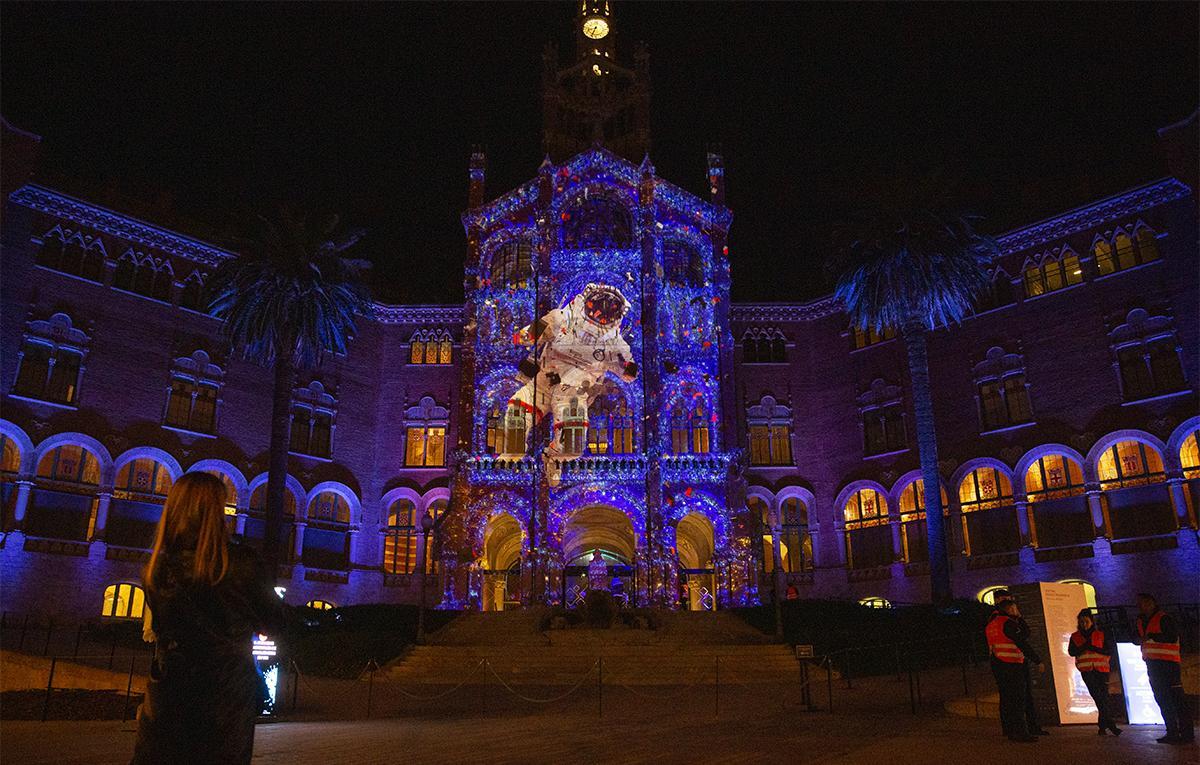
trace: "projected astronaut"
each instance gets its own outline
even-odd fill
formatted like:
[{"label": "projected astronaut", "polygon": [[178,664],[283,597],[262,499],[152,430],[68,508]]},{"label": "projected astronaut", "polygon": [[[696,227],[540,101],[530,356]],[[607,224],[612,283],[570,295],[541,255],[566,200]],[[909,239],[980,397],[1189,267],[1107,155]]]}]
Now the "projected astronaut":
[{"label": "projected astronaut", "polygon": [[603,381],[606,372],[613,372],[627,382],[634,380],[638,371],[628,344],[620,334],[622,320],[629,310],[629,303],[616,287],[600,283],[591,283],[563,308],[552,310],[533,324],[514,334],[514,343],[533,346],[533,352],[521,362],[519,378],[525,383],[508,402],[510,410],[514,407],[532,413],[536,423],[548,412],[553,415],[553,437],[545,453],[546,474],[551,485],[559,485],[562,463],[580,457],[587,442],[588,407],[605,388]]}]

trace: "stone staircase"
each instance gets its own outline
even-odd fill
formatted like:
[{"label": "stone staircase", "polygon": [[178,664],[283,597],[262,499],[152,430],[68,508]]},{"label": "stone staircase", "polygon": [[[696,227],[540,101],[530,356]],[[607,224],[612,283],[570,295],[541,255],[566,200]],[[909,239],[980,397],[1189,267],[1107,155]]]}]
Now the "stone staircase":
[{"label": "stone staircase", "polygon": [[426,645],[414,647],[382,669],[382,679],[417,685],[456,685],[460,683],[497,683],[501,680],[512,686],[568,686],[599,675],[602,667],[605,684],[672,686],[712,683],[719,673],[722,683],[799,683],[800,666],[788,646],[775,643],[731,613],[663,612],[659,630],[612,629],[608,630],[573,629],[538,632],[542,614],[538,609],[511,612],[466,614],[430,636]]}]

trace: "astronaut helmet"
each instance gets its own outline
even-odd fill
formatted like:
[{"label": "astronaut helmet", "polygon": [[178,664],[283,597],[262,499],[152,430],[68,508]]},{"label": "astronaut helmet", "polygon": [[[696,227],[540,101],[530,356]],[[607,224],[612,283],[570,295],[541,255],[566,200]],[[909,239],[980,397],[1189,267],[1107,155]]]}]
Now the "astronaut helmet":
[{"label": "astronaut helmet", "polygon": [[631,306],[618,288],[610,285],[601,283],[590,283],[584,289],[582,295],[583,313],[587,320],[601,327],[610,328],[618,325]]}]

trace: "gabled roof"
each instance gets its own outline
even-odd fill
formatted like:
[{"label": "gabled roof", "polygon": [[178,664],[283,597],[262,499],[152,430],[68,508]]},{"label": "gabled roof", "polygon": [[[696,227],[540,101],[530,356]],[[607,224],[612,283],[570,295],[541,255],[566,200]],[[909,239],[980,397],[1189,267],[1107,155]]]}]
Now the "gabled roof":
[{"label": "gabled roof", "polygon": [[[572,186],[607,177],[635,188],[640,183],[644,168],[648,168],[651,174],[655,171],[647,158],[640,167],[602,147],[596,146],[573,157],[560,165],[544,162],[542,168],[548,167],[555,178],[565,175]],[[681,216],[707,226],[727,229],[732,219],[732,212],[723,206],[716,205],[660,178],[655,177],[655,196],[658,201]],[[537,200],[539,179],[535,178],[488,203],[462,213],[463,228],[468,229],[473,225],[486,229],[534,204]]]}]

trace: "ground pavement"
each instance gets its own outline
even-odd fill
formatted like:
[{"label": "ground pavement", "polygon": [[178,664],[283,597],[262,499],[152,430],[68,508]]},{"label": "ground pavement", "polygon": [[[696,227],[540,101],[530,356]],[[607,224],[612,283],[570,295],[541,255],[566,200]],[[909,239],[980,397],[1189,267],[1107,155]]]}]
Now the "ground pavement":
[{"label": "ground pavement", "polygon": [[[401,718],[332,722],[265,723],[257,728],[255,763],[331,765],[335,763],[485,763],[489,765],[602,761],[612,763],[793,763],[988,763],[992,765],[1037,765],[1094,763],[1150,765],[1197,762],[1197,749],[1154,744],[1162,728],[1131,728],[1119,739],[1097,736],[1091,725],[1053,729],[1049,737],[1036,744],[1012,744],[1000,738],[995,721],[939,716],[865,716],[818,714],[729,713],[720,718],[696,713],[679,714],[665,707],[646,719],[597,720],[593,715],[542,713],[529,715],[461,716],[450,718]],[[0,760],[24,765],[128,762],[134,740],[133,724],[113,722],[0,722]]]}]

